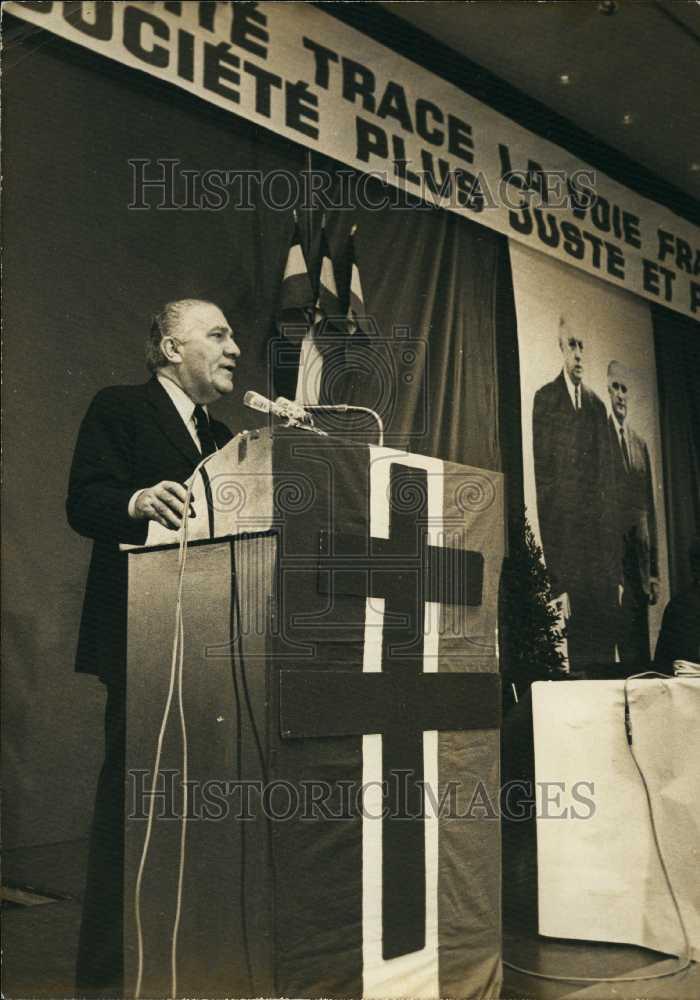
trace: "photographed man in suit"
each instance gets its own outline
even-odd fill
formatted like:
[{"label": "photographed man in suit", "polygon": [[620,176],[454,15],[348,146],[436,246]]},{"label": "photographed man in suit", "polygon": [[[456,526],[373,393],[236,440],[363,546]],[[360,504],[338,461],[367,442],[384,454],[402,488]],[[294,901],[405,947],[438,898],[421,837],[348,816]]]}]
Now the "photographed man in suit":
[{"label": "photographed man in suit", "polygon": [[558,341],[563,363],[561,372],[535,392],[533,411],[533,446],[538,518],[543,552],[554,595],[559,598],[565,595],[564,606],[568,608],[567,637],[570,667],[574,672],[612,663],[614,658],[612,627],[619,571],[611,546],[613,529],[609,499],[611,453],[605,406],[600,398],[583,383],[584,363],[584,339],[571,321],[562,316],[559,322]]},{"label": "photographed man in suit", "polygon": [[650,658],[648,607],[658,602],[658,554],[656,521],[651,464],[647,445],[629,424],[628,413],[632,392],[632,377],[628,369],[618,361],[611,361],[607,372],[610,403],[609,427],[614,461],[618,530],[622,545],[623,587],[616,639],[621,664],[631,668],[648,669]]},{"label": "photographed man in suit", "polygon": [[183,485],[201,459],[227,443],[232,435],[226,426],[209,418],[206,405],[233,391],[235,366],[240,352],[224,313],[211,302],[189,299],[169,303],[154,318],[147,344],[147,365],[153,377],[144,385],[106,387],[94,397],[80,428],[70,475],[66,508],[71,528],[94,540],[79,635],[76,670],[97,675],[106,684],[105,759],[97,790],[77,966],[77,995],[122,995],[122,955],[125,686],[127,606],[127,566],[119,543],[144,544],[151,519],[175,531],[182,523],[186,493]]}]

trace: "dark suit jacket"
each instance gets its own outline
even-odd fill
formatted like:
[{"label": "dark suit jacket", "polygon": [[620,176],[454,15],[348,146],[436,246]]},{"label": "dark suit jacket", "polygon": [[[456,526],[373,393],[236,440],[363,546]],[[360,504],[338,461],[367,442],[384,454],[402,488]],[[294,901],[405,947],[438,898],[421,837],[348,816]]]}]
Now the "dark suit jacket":
[{"label": "dark suit jacket", "polygon": [[554,593],[614,588],[620,579],[619,556],[610,549],[614,535],[614,510],[611,493],[611,451],[605,406],[595,393],[582,385],[580,411],[574,409],[562,371],[557,378],[543,386],[535,393],[533,411],[533,445],[538,517],[543,551]]},{"label": "dark suit jacket", "polygon": [[[82,535],[94,539],[76,656],[76,670],[99,675],[105,682],[123,679],[126,659],[127,575],[126,557],[118,548],[120,543],[144,544],[149,523],[128,518],[128,503],[134,492],[165,480],[185,482],[201,457],[176,408],[157,380],[153,379],[144,385],[110,387],[100,391],[93,400],[81,425],[71,468],[66,508],[70,526]],[[217,445],[221,447],[233,437],[225,424],[212,420],[212,428]]]},{"label": "dark suit jacket", "polygon": [[614,417],[610,416],[608,424],[614,461],[618,515],[618,529],[624,545],[623,560],[624,574],[627,586],[631,581],[646,594],[650,594],[650,578],[658,576],[658,555],[657,532],[651,465],[648,449],[643,439],[626,422],[624,428],[630,462],[629,471],[625,466]]},{"label": "dark suit jacket", "polygon": [[700,663],[700,581],[696,581],[692,586],[673,597],[665,609],[655,654],[655,668],[664,672],[672,673],[673,660],[682,659]]}]

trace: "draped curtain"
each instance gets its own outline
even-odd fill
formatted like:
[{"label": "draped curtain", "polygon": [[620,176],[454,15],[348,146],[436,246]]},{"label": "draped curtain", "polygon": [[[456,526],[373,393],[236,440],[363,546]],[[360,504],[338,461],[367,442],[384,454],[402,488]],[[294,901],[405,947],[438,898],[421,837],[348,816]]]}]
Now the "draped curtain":
[{"label": "draped curtain", "polygon": [[365,207],[333,215],[328,222],[332,246],[337,249],[341,279],[348,276],[341,262],[351,226],[357,225],[355,244],[363,286],[367,314],[375,323],[368,354],[361,343],[348,356],[347,382],[344,387],[348,401],[383,409],[388,444],[455,462],[500,470],[497,339],[500,298],[511,291],[504,237],[451,213],[416,205],[372,211]]},{"label": "draped curtain", "polygon": [[[9,846],[51,843],[84,835],[88,825],[102,743],[102,695],[95,680],[75,676],[72,668],[90,543],[70,532],[63,515],[67,476],[79,423],[94,393],[106,385],[144,381],[143,349],[150,314],[169,299],[187,296],[208,297],[221,304],[236,331],[242,350],[235,393],[213,407],[235,432],[264,422],[241,405],[245,388],[269,391],[269,349],[276,336],[274,320],[293,221],[292,210],[268,207],[253,183],[250,207],[236,207],[233,198],[219,210],[187,207],[184,171],[220,170],[301,173],[309,167],[307,151],[180,91],[43,33],[7,32],[4,71],[4,139],[13,154],[5,159],[4,258],[4,672],[5,844]],[[432,208],[328,210],[327,225],[343,299],[347,295],[346,240],[353,223],[366,302],[390,363],[387,443],[469,464],[501,469],[497,344],[499,303],[510,294],[504,238],[476,224]],[[154,187],[146,191],[147,211],[132,208],[134,159],[147,160],[147,178],[162,176],[165,161],[176,161],[175,207],[155,207],[162,197]],[[377,390],[376,371],[362,379],[353,371],[339,386],[347,400],[371,406]],[[323,211],[319,209],[304,217],[308,251],[313,259]],[[283,177],[275,198],[284,199]]]},{"label": "draped curtain", "polygon": [[700,533],[700,323],[656,305],[652,309],[655,345],[661,428],[671,587],[672,595],[690,585],[691,579],[688,552],[691,541]]}]

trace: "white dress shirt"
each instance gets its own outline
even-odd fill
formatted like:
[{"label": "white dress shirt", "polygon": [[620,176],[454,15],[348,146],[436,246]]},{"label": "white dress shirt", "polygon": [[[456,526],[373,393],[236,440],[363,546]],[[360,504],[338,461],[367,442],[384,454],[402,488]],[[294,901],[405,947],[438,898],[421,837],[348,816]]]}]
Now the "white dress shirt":
[{"label": "white dress shirt", "polygon": [[[581,383],[579,383],[577,387],[572,381],[565,367],[562,369],[565,382],[574,410],[578,410],[580,408],[581,396]],[[578,392],[579,405],[577,405],[577,388]]]},{"label": "white dress shirt", "polygon": [[[160,374],[155,377],[159,383],[168,394],[183,421],[199,452],[201,453],[201,444],[197,432],[194,416],[195,403],[182,388],[171,379]],[[207,407],[203,405],[202,409],[208,414]]]},{"label": "white dress shirt", "polygon": [[[612,423],[615,428],[621,453],[624,459],[624,451],[622,443],[623,437],[623,425],[619,422],[614,413],[612,413]],[[629,443],[625,434],[624,436],[627,446],[628,454],[629,452]]]}]

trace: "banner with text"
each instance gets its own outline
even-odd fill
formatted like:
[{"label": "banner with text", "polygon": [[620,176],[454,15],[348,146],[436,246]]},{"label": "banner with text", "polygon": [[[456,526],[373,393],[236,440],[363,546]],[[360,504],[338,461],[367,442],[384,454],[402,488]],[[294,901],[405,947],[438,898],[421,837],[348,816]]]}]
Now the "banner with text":
[{"label": "banner with text", "polygon": [[[174,84],[203,99],[363,172],[387,181],[387,205],[394,189],[401,189],[480,223],[540,251],[691,317],[700,317],[700,230],[692,224],[608,178],[559,147],[535,135],[454,86],[309,4],[161,2],[57,2],[29,0],[5,3],[5,11],[117,61]],[[209,207],[231,203],[225,189],[236,182],[225,169],[209,172]],[[321,182],[317,200],[333,199]],[[290,178],[290,209],[296,199]]]}]

